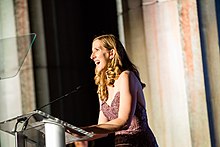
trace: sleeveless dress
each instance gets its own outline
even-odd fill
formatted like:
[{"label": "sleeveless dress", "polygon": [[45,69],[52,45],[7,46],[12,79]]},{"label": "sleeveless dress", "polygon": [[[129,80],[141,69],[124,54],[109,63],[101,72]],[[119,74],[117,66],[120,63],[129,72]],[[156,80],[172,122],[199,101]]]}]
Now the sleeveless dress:
[{"label": "sleeveless dress", "polygon": [[[134,116],[133,115],[132,121],[128,129],[115,132],[115,146],[118,147],[158,147],[157,142],[151,130],[148,125],[147,120],[147,118],[146,109],[141,105],[137,102],[137,104]],[[110,106],[105,102],[104,101],[101,105],[101,110],[105,116],[109,121],[117,118],[118,116],[119,107],[120,101],[120,92],[117,92]]]}]

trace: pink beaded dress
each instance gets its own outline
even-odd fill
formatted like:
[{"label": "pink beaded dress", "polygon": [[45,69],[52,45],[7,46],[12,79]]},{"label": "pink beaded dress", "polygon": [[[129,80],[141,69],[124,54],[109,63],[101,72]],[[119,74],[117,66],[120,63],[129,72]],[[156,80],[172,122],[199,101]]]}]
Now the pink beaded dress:
[{"label": "pink beaded dress", "polygon": [[[115,133],[115,147],[158,147],[158,145],[154,135],[148,125],[147,118],[146,109],[137,102],[137,104],[134,116],[133,115],[132,121],[128,129],[127,130],[123,130],[116,132]],[[101,106],[101,110],[104,114],[107,119],[110,120],[114,119],[118,117],[119,106],[120,102],[120,92],[117,92],[110,106],[105,102],[103,102]]]}]

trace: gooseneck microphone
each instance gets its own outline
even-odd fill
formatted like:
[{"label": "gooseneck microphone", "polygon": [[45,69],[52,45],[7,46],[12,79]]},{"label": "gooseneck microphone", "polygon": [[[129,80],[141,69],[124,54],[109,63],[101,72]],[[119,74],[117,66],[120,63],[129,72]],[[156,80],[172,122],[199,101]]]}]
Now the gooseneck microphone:
[{"label": "gooseneck microphone", "polygon": [[[78,86],[71,91],[61,96],[46,104],[34,110],[35,111],[40,110],[58,101],[63,99],[68,96],[75,93],[80,92],[78,91],[82,88],[81,84],[80,86]],[[17,120],[17,123],[15,124],[15,128],[14,132],[17,132],[17,126],[19,123],[23,123],[22,131],[24,131],[26,128],[28,124],[29,120],[34,114],[31,115],[27,117],[22,118]]]},{"label": "gooseneck microphone", "polygon": [[59,97],[48,103],[34,110],[34,111],[43,109],[44,108],[54,103],[55,102],[60,100],[70,95],[71,94],[73,94],[79,91],[82,87],[83,86],[77,86],[77,87],[73,89],[73,90],[68,93],[64,94],[63,96]]}]

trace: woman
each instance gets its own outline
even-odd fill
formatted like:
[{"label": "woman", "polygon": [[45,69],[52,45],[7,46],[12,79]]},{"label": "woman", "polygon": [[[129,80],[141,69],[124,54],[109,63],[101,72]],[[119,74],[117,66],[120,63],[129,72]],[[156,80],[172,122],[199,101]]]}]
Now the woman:
[{"label": "woman", "polygon": [[119,40],[114,35],[109,34],[96,37],[93,41],[92,46],[92,51],[91,58],[94,62],[96,66],[95,69],[95,83],[99,86],[97,91],[100,101],[100,111],[99,115],[98,124],[92,126],[84,127],[85,130],[94,133],[93,139],[104,137],[111,133],[115,133],[115,146],[132,147],[157,147],[157,143],[155,138],[151,130],[148,125],[147,121],[147,117],[145,107],[146,106],[143,91],[144,86],[146,85],[141,82],[138,71],[134,64],[130,61],[126,52],[123,46]]}]

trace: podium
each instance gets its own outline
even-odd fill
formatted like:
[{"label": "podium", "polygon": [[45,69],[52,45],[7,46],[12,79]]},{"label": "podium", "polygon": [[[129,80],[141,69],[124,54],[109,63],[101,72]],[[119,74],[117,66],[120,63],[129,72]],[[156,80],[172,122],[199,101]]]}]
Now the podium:
[{"label": "podium", "polygon": [[64,147],[68,144],[72,143],[76,141],[83,141],[93,137],[93,133],[88,132],[80,128],[70,124],[57,118],[50,115],[42,111],[36,110],[35,111],[19,116],[0,122],[0,130],[6,132],[7,134],[14,135],[15,141],[15,147]]},{"label": "podium", "polygon": [[[0,122],[0,131],[4,131],[6,135],[12,136],[15,141],[15,147],[65,147],[66,145],[76,141],[82,141],[87,139],[93,136],[93,134],[81,129],[61,120],[50,115],[44,112],[37,110],[23,115],[22,115]],[[5,38],[0,39],[0,55],[2,55],[0,59],[0,81],[7,79],[12,78],[18,75],[25,60],[36,38],[36,34],[34,33],[24,35]]]}]

